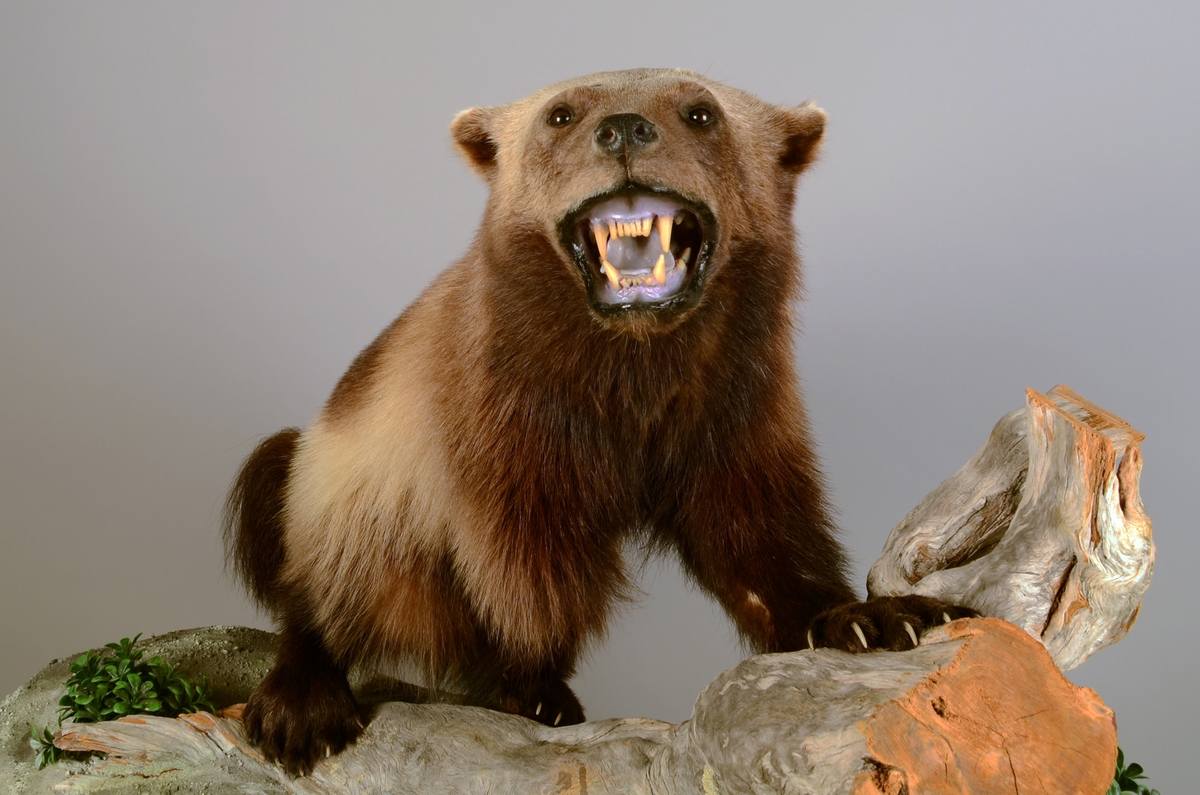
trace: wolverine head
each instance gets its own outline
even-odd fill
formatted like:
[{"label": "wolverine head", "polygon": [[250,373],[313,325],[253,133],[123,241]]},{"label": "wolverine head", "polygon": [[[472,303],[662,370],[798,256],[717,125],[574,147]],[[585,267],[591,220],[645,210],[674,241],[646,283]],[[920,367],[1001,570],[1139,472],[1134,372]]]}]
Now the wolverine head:
[{"label": "wolverine head", "polygon": [[796,176],[815,158],[826,115],[813,105],[776,106],[686,70],[645,70],[595,74],[555,85],[513,104],[462,111],[450,127],[458,149],[492,189],[485,225],[542,235],[554,245],[557,262],[538,265],[571,269],[579,295],[603,323],[673,326],[730,275],[721,271],[758,266],[730,259],[740,240],[771,240],[792,250],[791,212]]}]

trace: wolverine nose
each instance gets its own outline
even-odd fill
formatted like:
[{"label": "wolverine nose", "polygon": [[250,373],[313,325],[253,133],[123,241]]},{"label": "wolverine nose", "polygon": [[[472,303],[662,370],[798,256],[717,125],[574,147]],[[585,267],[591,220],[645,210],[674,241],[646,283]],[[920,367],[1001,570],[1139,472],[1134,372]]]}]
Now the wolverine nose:
[{"label": "wolverine nose", "polygon": [[601,120],[596,129],[595,140],[602,150],[615,155],[624,152],[631,152],[657,140],[658,135],[654,124],[641,115],[632,113],[623,113],[608,116]]}]

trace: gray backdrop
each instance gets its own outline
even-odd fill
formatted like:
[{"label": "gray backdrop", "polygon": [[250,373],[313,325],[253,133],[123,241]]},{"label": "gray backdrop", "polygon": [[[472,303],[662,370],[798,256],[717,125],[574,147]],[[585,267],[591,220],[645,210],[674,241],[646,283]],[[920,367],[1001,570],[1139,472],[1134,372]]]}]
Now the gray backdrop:
[{"label": "gray backdrop", "polygon": [[[513,100],[547,83],[591,71],[648,65],[685,66],[783,103],[815,99],[831,114],[824,160],[804,179],[796,216],[807,269],[806,325],[797,349],[815,427],[860,584],[892,524],[976,451],[999,416],[1023,403],[1023,388],[1066,383],[1146,432],[1143,492],[1160,548],[1157,575],[1132,634],[1072,673],[1117,711],[1121,743],[1163,792],[1189,790],[1198,746],[1194,561],[1200,553],[1188,504],[1197,482],[1198,115],[1200,17],[1195,3],[800,4],[706,6],[665,0],[653,3],[462,5],[176,3],[0,3],[0,396],[0,695],[14,689],[48,661],[122,636],[213,624],[267,625],[222,571],[218,513],[234,470],[260,436],[310,419],[355,354],[469,244],[486,191],[453,154],[445,127],[458,109]],[[646,598],[622,617],[575,681],[591,718],[639,714],[680,721],[702,684],[740,657],[726,619],[667,564],[645,570]]]}]

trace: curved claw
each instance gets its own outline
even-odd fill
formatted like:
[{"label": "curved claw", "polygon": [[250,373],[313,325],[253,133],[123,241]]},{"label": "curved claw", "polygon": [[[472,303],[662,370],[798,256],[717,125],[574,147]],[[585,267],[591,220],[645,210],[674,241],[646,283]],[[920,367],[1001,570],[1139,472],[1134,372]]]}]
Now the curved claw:
[{"label": "curved claw", "polygon": [[810,628],[807,633],[807,641],[809,649],[811,650],[815,649],[812,630]]},{"label": "curved claw", "polygon": [[558,726],[561,721],[562,717],[562,714],[563,713],[559,712],[556,717],[553,724],[554,726]]},{"label": "curved claw", "polygon": [[951,623],[952,619],[948,612],[943,612],[943,616],[944,622],[945,624]]},{"label": "curved claw", "polygon": [[903,624],[907,633],[912,641],[914,647],[919,646],[919,640],[912,625],[908,621],[904,621]]},{"label": "curved claw", "polygon": [[858,638],[864,649],[869,649],[869,645],[863,631],[857,622],[852,622],[851,627]]}]

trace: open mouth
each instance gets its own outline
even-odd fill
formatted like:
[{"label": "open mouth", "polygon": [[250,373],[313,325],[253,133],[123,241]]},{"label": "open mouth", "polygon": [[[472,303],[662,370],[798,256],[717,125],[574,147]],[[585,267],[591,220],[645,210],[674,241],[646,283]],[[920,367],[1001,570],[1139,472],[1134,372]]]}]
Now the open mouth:
[{"label": "open mouth", "polygon": [[638,307],[659,308],[691,303],[698,297],[701,280],[699,276],[709,252],[705,227],[711,225],[711,214],[706,210],[666,194],[651,192],[624,192],[601,198],[567,220],[565,229],[587,274],[597,308],[610,310]]}]

